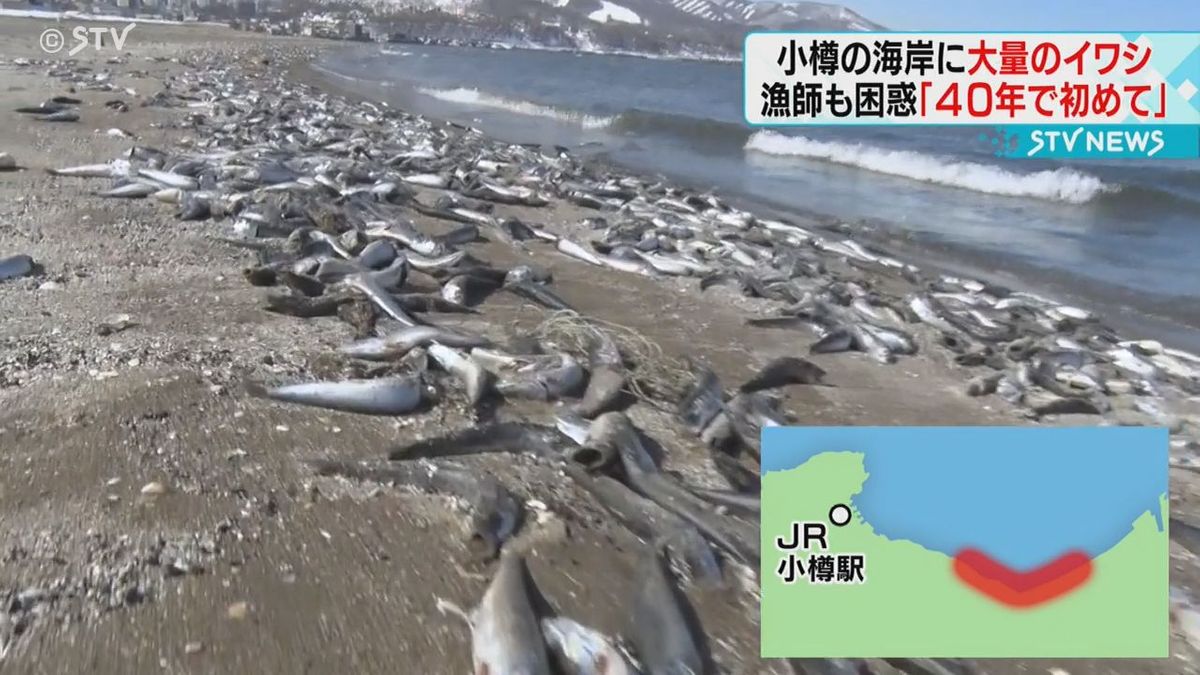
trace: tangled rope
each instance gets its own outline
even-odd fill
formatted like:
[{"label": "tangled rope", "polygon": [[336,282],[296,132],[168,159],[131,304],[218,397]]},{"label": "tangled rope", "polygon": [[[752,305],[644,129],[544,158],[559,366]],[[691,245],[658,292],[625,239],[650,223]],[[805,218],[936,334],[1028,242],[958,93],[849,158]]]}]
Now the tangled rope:
[{"label": "tangled rope", "polygon": [[586,317],[569,310],[562,310],[552,314],[534,329],[534,335],[540,339],[554,343],[560,348],[586,358],[593,344],[607,336],[615,343],[630,372],[628,387],[630,393],[644,402],[660,407],[680,400],[690,388],[694,380],[692,362],[667,355],[660,345],[632,328],[600,319]]}]

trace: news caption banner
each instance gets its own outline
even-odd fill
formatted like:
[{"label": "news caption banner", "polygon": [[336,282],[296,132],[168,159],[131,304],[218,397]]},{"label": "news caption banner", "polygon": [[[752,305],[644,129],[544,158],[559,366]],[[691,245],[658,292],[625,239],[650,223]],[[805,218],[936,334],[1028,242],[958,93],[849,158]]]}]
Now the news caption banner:
[{"label": "news caption banner", "polygon": [[1169,654],[1168,432],[1165,428],[1115,427],[766,427],[762,436],[761,580],[761,655],[766,658],[1167,658]]},{"label": "news caption banner", "polygon": [[775,126],[871,124],[984,125],[995,127],[980,137],[997,156],[1037,158],[1157,158],[1194,159],[1200,157],[1200,33],[1170,32],[1118,33],[859,33],[764,32],[747,34],[744,51],[745,119],[752,126]]}]

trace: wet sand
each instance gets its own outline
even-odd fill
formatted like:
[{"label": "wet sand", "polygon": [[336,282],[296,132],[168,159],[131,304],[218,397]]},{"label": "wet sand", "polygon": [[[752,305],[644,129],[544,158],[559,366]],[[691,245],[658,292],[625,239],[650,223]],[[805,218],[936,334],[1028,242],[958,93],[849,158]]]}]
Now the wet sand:
[{"label": "wet sand", "polygon": [[[168,128],[186,110],[138,107],[197,50],[218,51],[245,69],[288,68],[294,77],[318,80],[299,65],[330,44],[244,34],[213,27],[137,26],[119,64],[87,50],[77,58],[137,93],[80,91],[83,120],[52,125],[10,111],[68,91],[44,66],[15,67],[13,58],[43,59],[36,40],[46,21],[6,19],[0,25],[1,152],[10,152],[25,170],[0,174],[0,254],[29,253],[45,270],[37,277],[0,283],[0,599],[0,644],[9,645],[0,672],[366,672],[461,673],[470,671],[469,634],[460,621],[435,611],[437,597],[472,607],[483,592],[490,570],[469,562],[461,533],[464,519],[447,499],[311,476],[300,461],[310,457],[378,458],[392,445],[468,424],[462,409],[447,405],[404,419],[374,418],[273,404],[245,396],[245,382],[339,375],[347,368],[328,354],[351,335],[335,318],[303,320],[265,312],[261,293],[241,278],[250,255],[212,240],[213,224],[180,222],[161,203],[92,198],[97,181],[49,176],[46,167],[109,161],[131,144],[96,131],[120,126],[149,146],[174,147],[186,133]],[[639,544],[548,463],[526,457],[490,456],[462,460],[495,473],[519,497],[539,502],[518,540],[541,591],[561,611],[609,633],[623,632]],[[634,328],[673,354],[701,357],[726,381],[738,382],[771,357],[800,352],[812,336],[788,331],[746,331],[742,322],[764,307],[723,288],[700,291],[682,280],[650,281],[539,252],[531,258],[554,272],[556,290],[586,314]],[[967,398],[964,374],[943,354],[927,352],[884,367],[861,355],[815,356],[833,387],[790,389],[786,408],[804,424],[1028,424],[1000,400]],[[716,592],[690,591],[718,664],[728,673],[788,672],[782,664],[759,662],[755,603],[733,586]],[[983,664],[989,673],[1137,673],[1171,675],[1195,672],[1200,654],[1175,636],[1170,660],[1158,662],[1000,662]],[[663,417],[641,410],[632,419],[670,451],[670,467],[696,481],[718,481],[704,448]],[[499,293],[486,302],[483,315],[450,325],[535,327],[546,314]],[[558,203],[543,209],[496,208],[565,233],[585,214],[578,208]],[[1176,550],[1173,584],[1200,589],[1196,559]],[[1196,480],[1172,475],[1172,497],[1194,513]],[[495,241],[470,250],[496,263],[517,262],[512,250]],[[102,336],[97,327],[114,314],[128,314],[137,325]],[[117,96],[130,102],[126,114],[107,110],[102,103]],[[436,232],[445,226],[416,215],[415,222]]]}]

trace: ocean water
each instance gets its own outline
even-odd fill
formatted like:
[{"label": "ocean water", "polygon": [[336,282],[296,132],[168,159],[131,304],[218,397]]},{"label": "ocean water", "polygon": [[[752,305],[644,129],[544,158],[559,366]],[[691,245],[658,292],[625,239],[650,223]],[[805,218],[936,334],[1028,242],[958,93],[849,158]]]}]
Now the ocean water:
[{"label": "ocean water", "polygon": [[891,539],[906,540],[951,556],[968,547],[978,548],[1004,564],[1022,571],[1039,567],[1072,550],[1081,550],[1094,559],[1117,544],[1130,532],[1134,521],[1149,511],[1161,532],[1165,526],[1160,502],[1167,490],[1167,429],[1143,427],[1017,428],[978,427],[974,428],[773,427],[763,430],[763,472],[790,470],[803,465],[810,457],[827,452],[861,452],[868,476],[860,493],[851,498],[855,509],[877,534]]},{"label": "ocean water", "polygon": [[1125,318],[1125,325],[1185,348],[1200,348],[1200,161],[1057,162],[995,158],[979,137],[982,128],[918,127],[753,129],[742,123],[742,65],[547,51],[482,49],[410,45],[370,46],[334,53],[316,67],[354,89],[412,111],[471,124],[510,141],[566,144],[640,171],[659,173],[691,185],[800,213],[871,223],[882,232],[936,245],[935,261],[956,270],[958,257],[971,260],[970,271],[1002,283],[1017,280]]}]

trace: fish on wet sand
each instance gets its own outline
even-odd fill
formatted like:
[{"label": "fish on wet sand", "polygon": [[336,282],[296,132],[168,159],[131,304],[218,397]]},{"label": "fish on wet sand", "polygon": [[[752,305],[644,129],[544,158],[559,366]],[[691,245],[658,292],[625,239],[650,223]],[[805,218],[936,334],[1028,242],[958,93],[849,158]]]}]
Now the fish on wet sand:
[{"label": "fish on wet sand", "polygon": [[0,282],[29,275],[34,271],[34,262],[31,256],[24,254],[18,254],[0,258]]},{"label": "fish on wet sand", "polygon": [[603,633],[563,616],[542,618],[541,626],[544,639],[560,670],[566,675],[637,675],[638,671],[612,641]]},{"label": "fish on wet sand", "polygon": [[632,600],[632,640],[647,675],[677,675],[686,674],[703,675],[707,672],[702,654],[681,603],[683,599],[669,576],[657,546],[644,557]]},{"label": "fish on wet sand", "polygon": [[426,399],[426,387],[419,377],[389,377],[380,379],[298,383],[268,388],[258,384],[247,385],[248,392],[253,396],[297,404],[347,412],[375,415],[402,415],[418,410]]},{"label": "fish on wet sand", "polygon": [[463,500],[470,508],[471,515],[468,548],[474,556],[484,559],[495,558],[504,543],[517,531],[522,519],[522,510],[519,502],[503,484],[487,473],[446,462],[436,464],[424,461],[392,461],[372,460],[355,462],[339,460],[311,460],[307,462],[318,475],[336,476],[363,481],[370,481],[408,487],[422,492],[444,494]]},{"label": "fish on wet sand", "polygon": [[529,590],[526,583],[527,570],[522,556],[505,550],[501,555],[499,566],[479,605],[466,616],[471,628],[473,668],[474,675],[552,675],[551,664],[539,619],[531,603]]}]

